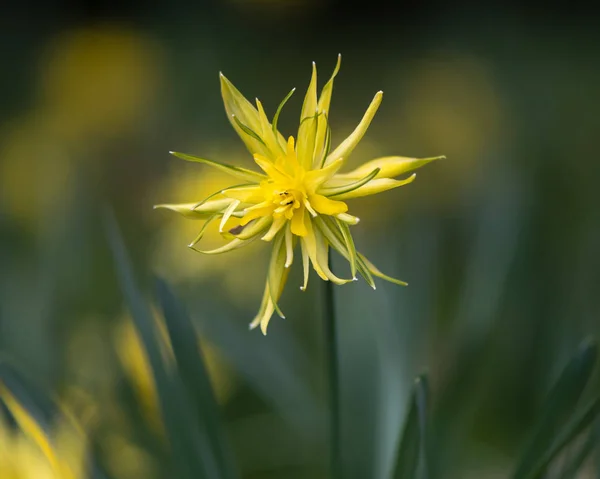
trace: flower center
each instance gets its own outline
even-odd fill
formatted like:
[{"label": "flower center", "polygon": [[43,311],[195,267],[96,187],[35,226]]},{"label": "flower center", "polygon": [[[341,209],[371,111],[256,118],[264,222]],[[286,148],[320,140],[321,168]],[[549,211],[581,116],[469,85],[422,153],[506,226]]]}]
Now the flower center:
[{"label": "flower center", "polygon": [[305,201],[307,197],[306,193],[299,189],[278,189],[273,192],[272,201],[276,207],[272,214],[275,218],[284,216],[288,219],[292,218],[295,210],[299,209]]}]

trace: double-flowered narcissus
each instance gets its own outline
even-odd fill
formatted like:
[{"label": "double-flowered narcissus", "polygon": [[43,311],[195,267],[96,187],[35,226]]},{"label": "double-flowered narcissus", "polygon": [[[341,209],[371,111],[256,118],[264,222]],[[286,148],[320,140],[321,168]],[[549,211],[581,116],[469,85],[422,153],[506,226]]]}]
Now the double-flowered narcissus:
[{"label": "double-flowered narcissus", "polygon": [[[356,279],[357,271],[374,290],[374,276],[403,285],[407,284],[385,275],[361,254],[356,251],[349,227],[358,223],[360,219],[349,214],[346,200],[379,193],[411,183],[415,178],[415,174],[400,180],[392,179],[442,157],[420,159],[392,156],[371,160],[353,171],[340,173],[350,155],[365,133],[382,100],[383,92],[377,92],[358,126],[342,143],[332,150],[329,114],[334,80],[340,67],[340,56],[334,72],[317,97],[317,71],[313,62],[312,76],[302,107],[297,135],[286,140],[277,127],[278,119],[285,102],[293,95],[294,89],[283,99],[270,122],[259,99],[254,107],[221,73],[221,89],[225,107],[230,122],[254,158],[260,172],[176,152],[170,153],[185,160],[207,164],[223,171],[242,182],[219,191],[198,202],[186,204],[163,204],[156,207],[171,209],[189,218],[206,220],[198,236],[189,246],[196,251],[206,254],[220,254],[242,247],[259,238],[272,244],[272,251],[264,295],[258,314],[250,324],[251,329],[259,325],[265,335],[271,316],[276,312],[284,318],[278,303],[299,242],[304,272],[303,291],[307,287],[310,265],[322,279],[340,285]],[[216,249],[205,251],[196,248],[208,224],[218,221],[220,232],[229,242]],[[349,261],[351,274],[348,280],[335,275],[327,265],[330,246]]]}]

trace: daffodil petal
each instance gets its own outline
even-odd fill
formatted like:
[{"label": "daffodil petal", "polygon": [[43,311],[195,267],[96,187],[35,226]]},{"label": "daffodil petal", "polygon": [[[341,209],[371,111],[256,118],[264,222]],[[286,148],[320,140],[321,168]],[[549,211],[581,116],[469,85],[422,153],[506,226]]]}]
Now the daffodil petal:
[{"label": "daffodil petal", "polygon": [[243,226],[247,224],[252,220],[258,218],[266,216],[272,216],[275,206],[271,204],[265,202],[246,209],[243,217],[242,218],[241,225]]},{"label": "daffodil petal", "polygon": [[250,222],[240,226],[241,230],[238,234],[234,231],[230,230],[230,232],[233,236],[242,240],[246,240],[251,239],[261,234],[269,227],[273,220],[272,216],[264,216],[251,223]]},{"label": "daffodil petal", "polygon": [[299,236],[303,237],[307,235],[307,229],[306,224],[311,221],[306,218],[306,211],[302,205],[297,211],[295,211],[291,221],[291,230],[293,234]]},{"label": "daffodil petal", "polygon": [[256,98],[256,103],[258,111],[259,118],[261,126],[261,137],[263,138],[266,145],[272,153],[276,156],[283,154],[283,150],[273,130],[272,126],[269,122],[261,102]]},{"label": "daffodil petal", "polygon": [[190,249],[199,253],[209,255],[221,254],[230,251],[243,247],[253,241],[251,240],[243,240],[236,238],[231,241],[220,247],[212,250],[199,250],[194,248],[190,245]]},{"label": "daffodil petal", "polygon": [[206,159],[183,153],[171,151],[170,154],[179,158],[187,161],[203,163],[218,169],[239,179],[253,183],[257,183],[268,178],[265,175],[254,171]]},{"label": "daffodil petal", "polygon": [[238,200],[243,203],[257,203],[262,202],[264,198],[263,191],[259,185],[252,185],[254,186],[240,187],[227,189],[220,192],[226,197]]},{"label": "daffodil petal", "polygon": [[294,251],[294,242],[293,235],[291,231],[291,225],[287,224],[285,231],[285,238],[286,258],[284,266],[288,268],[292,265],[293,261]]},{"label": "daffodil petal", "polygon": [[308,253],[307,247],[305,241],[301,240],[300,239],[303,268],[303,285],[299,288],[303,291],[305,291],[307,287],[309,276],[310,259]]},{"label": "daffodil petal", "polygon": [[274,218],[270,228],[267,232],[261,239],[265,241],[271,241],[274,237],[283,227],[287,223],[287,219],[284,217],[277,217],[279,218]]},{"label": "daffodil petal", "polygon": [[316,169],[306,172],[305,179],[305,183],[310,192],[314,192],[318,190],[321,185],[331,179],[343,165],[343,158],[340,158],[324,168],[320,168]]},{"label": "daffodil petal", "polygon": [[254,155],[254,160],[263,171],[271,178],[278,182],[285,182],[290,181],[290,177],[267,158],[261,155]]},{"label": "daffodil petal", "polygon": [[[339,181],[338,174],[322,188],[319,192],[328,197],[336,196],[353,191],[366,184],[376,177],[379,172],[378,168],[375,169],[363,178],[357,180],[353,180],[348,183],[349,180],[344,180],[347,182]],[[339,186],[329,186],[332,184],[339,184]]]},{"label": "daffodil petal", "polygon": [[369,270],[373,275],[392,283],[404,286],[408,286],[408,283],[398,279],[388,276],[383,273],[372,263],[363,255],[359,253],[359,257],[364,263]]},{"label": "daffodil petal", "polygon": [[372,160],[349,172],[336,175],[336,180],[344,180],[359,179],[367,175],[375,169],[380,169],[375,178],[393,178],[408,172],[422,167],[431,162],[436,160],[445,159],[445,156],[441,156],[426,158],[413,158],[397,156],[388,156],[379,158]]},{"label": "daffodil petal", "polygon": [[317,241],[314,229],[313,229],[311,221],[306,222],[307,227],[307,231],[305,235],[301,237],[301,240],[304,244],[308,255],[310,259],[314,269],[321,278],[326,281],[330,279],[327,276],[324,272],[318,259],[317,252]]},{"label": "daffodil petal", "polygon": [[232,200],[228,199],[217,200],[209,201],[203,204],[199,208],[195,209],[196,203],[172,204],[161,204],[153,206],[156,209],[167,209],[178,213],[189,219],[205,219],[217,212],[223,211],[230,205]]},{"label": "daffodil petal", "polygon": [[317,120],[318,123],[315,144],[315,161],[320,165],[322,161],[322,156],[327,153],[324,150],[328,127],[328,121],[330,105],[333,88],[334,80],[341,66],[341,55],[338,55],[337,63],[331,76],[327,83],[324,86],[319,97],[317,108],[320,114]]},{"label": "daffodil petal", "polygon": [[329,164],[339,158],[343,158],[347,159],[351,153],[360,141],[366,132],[382,101],[383,93],[382,91],[377,92],[368,108],[359,124],[351,134],[332,152],[328,155],[325,164]]},{"label": "daffodil petal", "polygon": [[322,214],[335,216],[339,214],[344,213],[348,210],[348,206],[344,202],[340,201],[332,200],[322,195],[314,194],[309,197],[310,203],[316,211]]},{"label": "daffodil petal", "polygon": [[397,180],[385,178],[375,179],[364,185],[352,191],[338,195],[335,198],[339,200],[343,200],[372,195],[409,184],[415,179],[416,175],[415,173],[405,180]]},{"label": "daffodil petal", "polygon": [[248,134],[240,124],[244,125],[257,134],[262,131],[260,118],[257,110],[222,73],[220,74],[221,90],[224,104],[229,121],[248,149],[252,154],[259,153],[274,159],[277,155],[269,149],[264,141],[262,143]]}]

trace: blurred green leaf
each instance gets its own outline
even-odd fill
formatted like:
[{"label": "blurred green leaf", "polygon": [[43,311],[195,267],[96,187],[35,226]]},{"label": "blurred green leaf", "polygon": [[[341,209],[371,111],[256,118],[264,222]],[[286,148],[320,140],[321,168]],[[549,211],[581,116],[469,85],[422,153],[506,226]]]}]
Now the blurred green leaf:
[{"label": "blurred green leaf", "polygon": [[416,479],[420,460],[423,465],[424,477],[428,477],[426,412],[429,392],[428,391],[428,380],[426,375],[422,375],[416,378],[407,415],[405,422],[396,457],[396,462],[392,477],[394,479]]},{"label": "blurred green leaf", "polygon": [[541,458],[526,477],[528,479],[538,479],[542,478],[548,466],[556,456],[580,434],[595,421],[600,414],[600,397],[597,397],[594,401],[585,408],[584,411],[569,423],[550,448]]},{"label": "blurred green leaf", "polygon": [[560,475],[558,479],[576,479],[578,472],[599,442],[600,436],[598,430],[592,430],[585,439],[567,459]]},{"label": "blurred green leaf", "polygon": [[210,479],[220,477],[219,470],[208,439],[197,427],[199,423],[196,412],[190,405],[180,378],[172,368],[167,369],[164,359],[163,351],[152,312],[140,293],[135,282],[131,264],[114,217],[110,213],[106,218],[106,227],[108,238],[114,256],[119,281],[152,370],[157,390],[163,420],[172,456],[173,467],[176,472],[175,476],[184,479]]},{"label": "blurred green leaf", "polygon": [[225,433],[220,418],[219,409],[213,391],[209,376],[201,353],[197,334],[188,314],[175,297],[168,285],[162,279],[157,279],[156,283],[157,297],[164,315],[165,321],[179,372],[183,383],[192,403],[198,407],[198,411],[202,426],[210,441],[213,453],[220,465],[224,478],[236,478],[237,474],[235,470],[233,458],[225,437]]},{"label": "blurred green leaf", "polygon": [[597,344],[590,340],[585,340],[579,347],[577,352],[565,368],[550,392],[544,406],[543,411],[532,436],[522,455],[514,474],[514,479],[521,479],[535,477],[544,472],[539,469],[544,462],[550,452],[555,450],[558,443],[557,434],[562,430],[564,435],[569,429],[574,427],[574,422],[570,423],[565,430],[565,425],[572,416],[574,411],[589,380],[597,358]]}]

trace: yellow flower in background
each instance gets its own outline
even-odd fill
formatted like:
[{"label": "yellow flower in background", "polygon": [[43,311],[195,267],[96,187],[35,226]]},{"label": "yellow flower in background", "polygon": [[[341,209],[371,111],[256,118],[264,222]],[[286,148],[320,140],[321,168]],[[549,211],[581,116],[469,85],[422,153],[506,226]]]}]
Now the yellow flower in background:
[{"label": "yellow flower in background", "polygon": [[57,425],[52,435],[47,434],[34,418],[4,386],[0,384],[0,397],[14,418],[18,428],[12,428],[0,418],[0,478],[5,479],[84,479],[88,477],[86,458],[87,441],[84,433],[74,421],[68,421],[65,416]]},{"label": "yellow flower in background", "polygon": [[[251,153],[262,173],[181,153],[171,152],[176,156],[189,161],[205,163],[230,174],[243,183],[220,190],[197,203],[157,205],[178,212],[189,218],[207,220],[198,236],[189,246],[202,254],[220,254],[242,247],[259,238],[273,243],[267,282],[260,310],[249,326],[254,328],[260,325],[264,335],[273,312],[284,317],[277,303],[280,297],[293,261],[295,247],[300,244],[304,275],[303,291],[307,287],[310,264],[323,280],[341,284],[356,280],[356,271],[375,289],[374,276],[402,285],[406,283],[385,275],[355,249],[349,226],[358,224],[359,219],[349,214],[346,200],[375,194],[411,183],[416,175],[400,180],[393,178],[418,168],[440,157],[421,159],[393,156],[375,159],[350,172],[338,173],[365,133],[382,100],[383,92],[377,93],[355,130],[331,152],[331,132],[328,119],[334,80],[339,70],[340,57],[331,77],[317,98],[317,70],[314,64],[310,83],[304,100],[296,139],[291,136],[286,140],[276,127],[283,107],[294,91],[290,92],[279,106],[270,123],[258,98],[255,107],[221,74],[221,91],[230,122]],[[207,225],[218,220],[220,233],[230,242],[211,250],[198,250],[195,245],[201,240]],[[330,270],[328,254],[330,245],[350,262],[351,278],[341,279]]]}]

